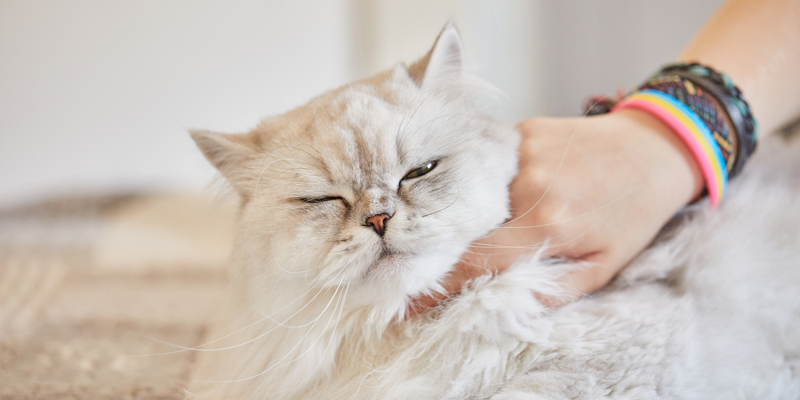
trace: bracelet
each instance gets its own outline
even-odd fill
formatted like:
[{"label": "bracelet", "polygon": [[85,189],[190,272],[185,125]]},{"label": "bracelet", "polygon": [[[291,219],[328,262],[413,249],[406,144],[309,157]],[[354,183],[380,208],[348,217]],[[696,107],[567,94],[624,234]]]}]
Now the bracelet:
[{"label": "bracelet", "polygon": [[712,208],[719,204],[727,187],[727,181],[737,175],[756,148],[757,140],[757,124],[742,93],[732,82],[728,76],[696,63],[689,64],[677,63],[663,68],[635,91],[624,98],[618,94],[617,101],[604,97],[595,97],[585,104],[586,115],[596,115],[627,108],[635,108],[649,113],[667,125],[686,143],[699,165],[706,184],[706,189]]},{"label": "bracelet", "polygon": [[[691,83],[697,90],[698,96],[690,96],[688,105],[702,117],[712,131],[725,156],[728,171],[731,178],[737,175],[756,148],[758,132],[758,127],[749,106],[745,100],[743,94],[733,83],[729,76],[697,63],[686,64],[682,63],[676,63],[665,67],[648,82],[661,77],[672,76]],[[705,102],[705,108],[714,110],[711,114],[707,114],[700,109],[696,109],[691,105],[692,101]],[[723,112],[732,125],[731,132],[725,129]],[[730,144],[732,148],[728,151],[726,144]],[[717,103],[707,101],[714,98]],[[702,96],[709,99],[701,100]],[[718,120],[714,123],[713,119]]]},{"label": "bracelet", "polygon": [[675,132],[687,146],[698,163],[705,181],[709,198],[712,208],[718,204],[723,196],[727,185],[727,172],[721,151],[709,130],[699,116],[685,105],[673,97],[652,89],[643,89],[626,97],[613,108],[612,112],[630,108],[644,111],[658,118]]},{"label": "bracelet", "polygon": [[639,88],[641,89],[651,89],[669,95],[685,105],[699,117],[712,135],[712,139],[720,149],[726,171],[731,171],[733,166],[736,162],[739,148],[738,138],[733,132],[733,127],[726,122],[724,113],[717,110],[715,99],[708,92],[697,86],[690,80],[680,75],[658,75],[652,78]]}]

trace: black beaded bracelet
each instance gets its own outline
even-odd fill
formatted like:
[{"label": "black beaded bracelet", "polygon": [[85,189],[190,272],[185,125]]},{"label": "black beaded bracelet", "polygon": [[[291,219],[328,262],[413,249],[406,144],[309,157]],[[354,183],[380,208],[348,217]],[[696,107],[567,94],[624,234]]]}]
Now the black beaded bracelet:
[{"label": "black beaded bracelet", "polygon": [[[755,150],[757,143],[757,124],[741,91],[736,87],[728,76],[698,63],[675,63],[664,67],[634,92],[645,89],[652,89],[672,96],[695,112],[710,130],[722,153],[729,179],[738,174],[750,156]],[[585,104],[586,115],[595,115],[609,112],[620,99],[613,100],[605,97],[594,97]]]}]

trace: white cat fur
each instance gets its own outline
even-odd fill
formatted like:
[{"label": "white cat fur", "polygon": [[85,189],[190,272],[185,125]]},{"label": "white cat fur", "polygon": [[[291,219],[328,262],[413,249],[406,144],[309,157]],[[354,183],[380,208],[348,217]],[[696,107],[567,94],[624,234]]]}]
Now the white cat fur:
[{"label": "white cat fur", "polygon": [[[571,266],[544,262],[533,255],[496,277],[484,276],[443,306],[405,321],[403,317],[409,298],[434,291],[468,244],[501,224],[508,217],[507,186],[515,173],[517,133],[483,115],[472,106],[457,31],[448,25],[429,54],[420,61],[332,91],[285,115],[268,119],[247,135],[192,133],[200,148],[240,194],[242,205],[233,263],[231,311],[212,336],[223,338],[194,350],[203,356],[190,393],[199,398],[248,399],[591,399],[602,397],[621,399],[702,399],[725,398],[784,399],[800,397],[798,320],[800,276],[800,243],[797,181],[798,163],[760,160],[732,186],[731,194],[718,211],[706,211],[703,203],[688,213],[673,233],[639,257],[610,288],[554,312],[548,312],[531,293],[568,296],[553,282]],[[362,222],[371,214],[393,212],[383,239]],[[440,164],[426,176],[399,183],[407,171],[437,158]],[[346,199],[311,204],[296,200],[333,195]],[[387,248],[397,255],[381,258]]]}]

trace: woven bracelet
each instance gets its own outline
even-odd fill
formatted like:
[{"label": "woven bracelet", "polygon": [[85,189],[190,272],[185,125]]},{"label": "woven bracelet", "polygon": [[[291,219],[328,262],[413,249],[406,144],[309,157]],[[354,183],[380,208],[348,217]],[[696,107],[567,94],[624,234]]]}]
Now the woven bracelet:
[{"label": "woven bracelet", "polygon": [[712,207],[716,206],[724,195],[728,180],[738,174],[756,147],[757,125],[741,92],[727,76],[702,65],[678,63],[666,66],[638,89],[617,102],[606,98],[594,98],[585,106],[587,115],[594,115],[627,108],[635,108],[650,113],[667,125],[686,143],[699,165],[706,183],[706,188]]},{"label": "woven bracelet", "polygon": [[[717,104],[707,104],[706,107],[716,109],[716,116],[709,116],[708,122],[715,118],[721,122],[709,124],[709,128],[716,133],[715,138],[724,151],[726,142],[735,146],[726,156],[727,166],[731,178],[737,175],[755,150],[757,144],[758,128],[749,106],[745,100],[743,94],[733,83],[729,76],[697,63],[686,64],[682,63],[676,63],[665,67],[655,76],[651,80],[661,76],[676,76],[693,83],[696,88],[702,90],[702,96],[709,96],[715,100]],[[726,133],[721,130],[715,130],[712,126],[720,127],[728,124],[721,123],[722,113],[726,114],[732,126],[732,132]],[[702,110],[695,110],[702,117],[706,116]]]}]

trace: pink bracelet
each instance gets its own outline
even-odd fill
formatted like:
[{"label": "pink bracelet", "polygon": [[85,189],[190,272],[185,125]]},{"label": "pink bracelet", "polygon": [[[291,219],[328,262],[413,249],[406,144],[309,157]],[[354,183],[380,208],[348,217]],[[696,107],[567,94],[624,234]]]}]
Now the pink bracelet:
[{"label": "pink bracelet", "polygon": [[689,148],[700,168],[705,181],[711,206],[713,209],[719,203],[725,192],[727,184],[727,172],[719,146],[706,126],[695,112],[673,97],[661,92],[649,89],[645,89],[634,93],[625,98],[613,108],[612,112],[630,108],[644,111],[654,116],[671,128]]}]

